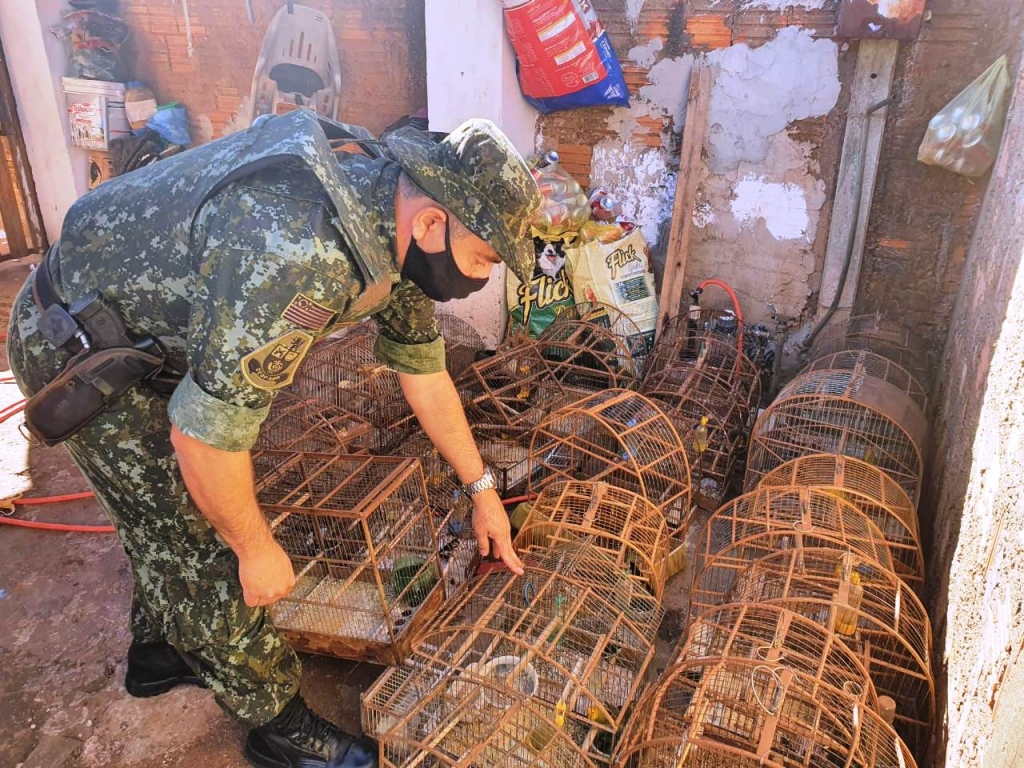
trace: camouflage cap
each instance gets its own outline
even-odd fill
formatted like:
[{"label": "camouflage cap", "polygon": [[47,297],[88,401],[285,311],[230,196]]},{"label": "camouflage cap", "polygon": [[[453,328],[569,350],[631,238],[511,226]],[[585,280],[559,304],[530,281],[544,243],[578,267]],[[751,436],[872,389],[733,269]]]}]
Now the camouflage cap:
[{"label": "camouflage cap", "polygon": [[518,151],[494,123],[485,119],[471,119],[437,143],[422,132],[410,127],[400,129],[384,137],[388,153],[425,194],[448,209],[473,233],[487,242],[520,280],[528,283],[533,277],[536,262],[532,240],[528,235],[527,221],[541,204],[541,196],[535,180]]}]

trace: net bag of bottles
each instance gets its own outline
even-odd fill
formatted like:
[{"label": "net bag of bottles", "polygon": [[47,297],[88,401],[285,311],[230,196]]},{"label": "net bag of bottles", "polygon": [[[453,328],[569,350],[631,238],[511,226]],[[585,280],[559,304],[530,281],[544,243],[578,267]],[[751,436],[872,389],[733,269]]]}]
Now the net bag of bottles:
[{"label": "net bag of bottles", "polygon": [[606,32],[589,0],[503,0],[506,30],[517,56],[517,67],[521,89],[527,101],[543,114],[570,109],[595,106],[629,106],[629,95],[621,67]]},{"label": "net bag of bottles", "polygon": [[983,176],[992,166],[998,152],[1007,116],[1010,81],[1005,54],[953,100],[930,121],[928,130],[920,148],[918,158],[921,162],[940,167],[971,178]]}]

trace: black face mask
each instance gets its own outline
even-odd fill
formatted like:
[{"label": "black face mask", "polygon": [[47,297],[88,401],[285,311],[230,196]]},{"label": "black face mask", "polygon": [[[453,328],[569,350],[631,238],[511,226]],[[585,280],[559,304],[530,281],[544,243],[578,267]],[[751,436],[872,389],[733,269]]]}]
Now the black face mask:
[{"label": "black face mask", "polygon": [[402,277],[410,280],[418,286],[426,296],[437,302],[446,302],[453,299],[462,299],[486,286],[488,279],[475,279],[465,276],[458,267],[455,261],[450,240],[450,225],[446,224],[445,250],[437,253],[425,253],[414,238],[410,243],[401,272]]}]

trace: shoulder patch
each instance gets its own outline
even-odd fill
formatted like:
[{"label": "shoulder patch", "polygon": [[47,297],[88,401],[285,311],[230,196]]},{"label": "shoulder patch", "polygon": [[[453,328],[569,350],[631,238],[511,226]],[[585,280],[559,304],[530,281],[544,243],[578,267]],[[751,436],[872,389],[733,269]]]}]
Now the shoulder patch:
[{"label": "shoulder patch", "polygon": [[325,329],[334,319],[338,313],[330,308],[320,304],[302,293],[298,293],[289,304],[282,315],[284,319],[300,327],[319,332]]},{"label": "shoulder patch", "polygon": [[314,338],[311,334],[300,331],[290,331],[260,348],[244,356],[241,361],[241,372],[246,381],[254,387],[261,390],[275,390],[291,384],[299,366],[313,344]]}]

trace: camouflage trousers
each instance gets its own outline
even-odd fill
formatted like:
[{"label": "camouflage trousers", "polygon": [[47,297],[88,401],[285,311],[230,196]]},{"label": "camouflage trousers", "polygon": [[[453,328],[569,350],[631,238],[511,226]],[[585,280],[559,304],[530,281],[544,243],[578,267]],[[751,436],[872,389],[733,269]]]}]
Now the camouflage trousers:
[{"label": "camouflage trousers", "polygon": [[[135,576],[130,629],[138,642],[169,641],[215,694],[220,704],[246,726],[254,727],[270,721],[298,691],[301,670],[298,658],[277,631],[265,609],[245,606],[234,553],[224,544],[194,504],[184,484],[170,440],[166,399],[139,385],[65,444],[115,526]],[[28,397],[54,378],[70,356],[64,351],[54,349],[37,330],[38,311],[31,296],[30,281],[20,293],[13,307],[8,336],[8,357],[19,387]]]}]

